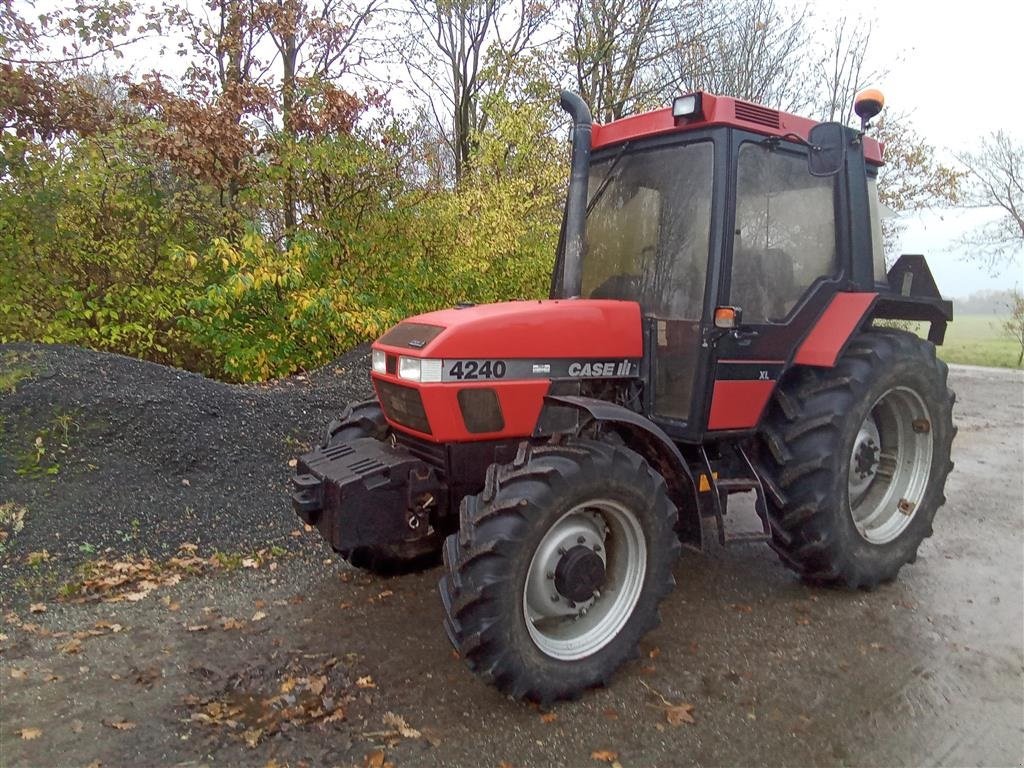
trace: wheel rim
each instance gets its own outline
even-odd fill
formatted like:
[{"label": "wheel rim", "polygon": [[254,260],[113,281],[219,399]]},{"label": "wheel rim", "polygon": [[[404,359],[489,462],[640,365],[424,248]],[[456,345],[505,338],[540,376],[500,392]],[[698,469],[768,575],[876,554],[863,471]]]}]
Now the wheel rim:
[{"label": "wheel rim", "polygon": [[856,527],[862,538],[873,544],[885,544],[895,539],[910,525],[917,513],[927,488],[932,464],[933,442],[929,412],[921,397],[910,388],[894,388],[883,394],[874,404],[861,426],[855,439],[849,463],[848,483],[851,514]]},{"label": "wheel rim", "polygon": [[[523,612],[529,634],[537,648],[547,655],[560,660],[578,660],[598,652],[615,638],[631,616],[642,591],[647,561],[646,543],[642,527],[633,512],[616,501],[601,499],[578,505],[557,520],[548,530],[535,551],[528,570],[523,592]],[[555,583],[570,593],[582,582],[588,586],[598,557],[603,568],[603,580],[589,599],[577,601],[560,592]],[[572,580],[565,576],[577,562],[582,563],[576,571],[583,574]]]}]

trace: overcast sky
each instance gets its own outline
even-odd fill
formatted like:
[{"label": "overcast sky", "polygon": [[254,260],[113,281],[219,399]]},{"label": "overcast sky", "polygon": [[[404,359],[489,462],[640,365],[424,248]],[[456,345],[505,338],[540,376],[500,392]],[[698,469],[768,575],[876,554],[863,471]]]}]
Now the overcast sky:
[{"label": "overcast sky", "polygon": [[[1024,28],[1024,5],[1017,0],[972,0],[966,3],[950,4],[914,0],[856,3],[819,0],[812,9],[823,20],[857,12],[874,20],[870,51],[874,66],[889,68],[888,74],[877,83],[892,110],[909,113],[915,128],[947,158],[950,152],[975,149],[978,136],[1001,129],[1024,142],[1024,65],[1020,62]],[[906,216],[901,252],[926,254],[941,290],[950,296],[964,296],[976,290],[1024,285],[1024,248],[996,275],[970,261],[958,240],[971,228],[990,220],[995,211],[962,211],[934,211]]]}]

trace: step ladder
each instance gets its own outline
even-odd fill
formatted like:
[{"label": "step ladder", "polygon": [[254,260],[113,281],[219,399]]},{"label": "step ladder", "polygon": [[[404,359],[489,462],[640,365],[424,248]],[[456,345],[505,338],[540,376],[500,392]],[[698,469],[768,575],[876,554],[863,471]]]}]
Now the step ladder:
[{"label": "step ladder", "polygon": [[[711,461],[704,446],[699,447],[699,455],[703,473],[709,483],[712,500],[712,509],[717,528],[719,542],[723,546],[748,543],[763,543],[771,540],[771,528],[768,520],[764,487],[742,445],[731,443],[726,445],[728,450],[732,450],[738,460],[743,476],[731,477],[719,479],[717,472],[713,471]],[[727,531],[724,518],[724,499],[729,493],[751,491],[755,491],[755,510],[761,522],[762,530],[731,533]]]}]

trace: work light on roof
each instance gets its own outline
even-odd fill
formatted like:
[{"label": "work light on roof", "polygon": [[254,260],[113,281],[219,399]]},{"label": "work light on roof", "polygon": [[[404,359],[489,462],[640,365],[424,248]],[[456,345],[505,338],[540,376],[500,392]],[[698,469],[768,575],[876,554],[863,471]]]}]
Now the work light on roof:
[{"label": "work light on roof", "polygon": [[683,117],[695,117],[700,116],[701,110],[701,93],[693,93],[676,97],[673,102],[673,117],[677,119]]}]

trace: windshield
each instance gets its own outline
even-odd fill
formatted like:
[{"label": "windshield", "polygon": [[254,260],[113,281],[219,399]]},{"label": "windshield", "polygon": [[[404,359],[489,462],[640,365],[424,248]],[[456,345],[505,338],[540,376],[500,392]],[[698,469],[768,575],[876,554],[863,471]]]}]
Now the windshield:
[{"label": "windshield", "polygon": [[586,252],[583,257],[582,295],[591,298],[610,298],[639,301],[645,313],[673,319],[699,319],[702,307],[709,245],[713,158],[713,144],[709,141],[627,153],[617,160],[613,157],[592,164],[589,182],[591,206],[586,228]]}]

